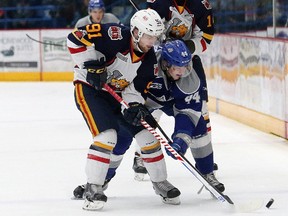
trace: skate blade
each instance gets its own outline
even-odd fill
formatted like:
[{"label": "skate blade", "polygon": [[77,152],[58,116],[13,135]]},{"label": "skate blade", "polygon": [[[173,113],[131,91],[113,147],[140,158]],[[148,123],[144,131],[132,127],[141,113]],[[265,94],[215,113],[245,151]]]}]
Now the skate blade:
[{"label": "skate blade", "polygon": [[86,199],[85,199],[82,209],[90,211],[97,211],[103,209],[103,208],[105,204],[105,202],[103,201],[96,200],[92,201],[92,202]]},{"label": "skate blade", "polygon": [[163,203],[173,205],[180,205],[181,202],[179,196],[174,198],[161,197]]},{"label": "skate blade", "polygon": [[134,178],[135,180],[139,181],[143,181],[145,177],[145,174],[143,173],[135,173]]}]

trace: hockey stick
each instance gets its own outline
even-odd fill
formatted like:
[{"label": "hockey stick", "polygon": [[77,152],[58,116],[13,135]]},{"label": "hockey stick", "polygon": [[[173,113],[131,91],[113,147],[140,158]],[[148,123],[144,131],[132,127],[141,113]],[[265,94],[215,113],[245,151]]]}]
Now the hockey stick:
[{"label": "hockey stick", "polygon": [[63,45],[61,44],[57,44],[53,43],[45,42],[35,39],[29,35],[27,33],[26,35],[27,37],[33,41],[34,41],[41,44],[48,45],[56,46],[63,47]]},{"label": "hockey stick", "polygon": [[[168,142],[170,144],[172,143],[171,139],[170,139],[158,123],[154,118],[155,121],[156,122],[154,122],[156,126]],[[196,170],[194,171],[199,171],[195,168],[196,167],[192,165],[185,157],[181,155],[185,161],[191,165],[189,166],[191,166]],[[206,186],[203,184],[197,193],[198,194],[200,194],[204,188]],[[201,173],[198,174],[202,175]],[[220,190],[219,192],[221,193]]]},{"label": "hockey stick", "polygon": [[[150,126],[146,121],[142,120],[141,119],[141,124],[162,144],[163,144],[166,149],[173,154],[173,156],[185,166],[211,193],[216,199],[222,202],[226,202],[230,204],[234,204],[230,198],[219,191],[204,178],[202,174],[181,154],[180,154],[174,150],[168,142],[172,143],[171,142],[171,141],[167,135],[165,134],[163,130],[157,122],[157,126],[158,128],[166,139],[165,141],[158,133],[157,133],[155,129]],[[106,90],[121,104],[126,108],[129,108],[129,105],[112,89],[109,85],[105,83],[103,86],[105,90]]]},{"label": "hockey stick", "polygon": [[129,1],[131,4],[136,10],[137,11],[141,10],[140,9],[133,0],[129,0]]}]

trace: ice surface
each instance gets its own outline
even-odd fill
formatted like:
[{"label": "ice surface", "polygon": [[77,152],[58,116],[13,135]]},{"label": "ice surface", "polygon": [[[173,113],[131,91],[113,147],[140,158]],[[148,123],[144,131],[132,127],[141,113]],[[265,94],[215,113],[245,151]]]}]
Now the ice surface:
[{"label": "ice surface", "polygon": [[[264,207],[252,213],[238,213],[229,206],[211,198],[210,194],[204,189],[200,195],[196,194],[201,185],[187,169],[180,163],[165,155],[168,172],[168,180],[181,190],[181,206],[172,206],[163,204],[159,197],[155,195],[148,177],[142,182],[138,182],[133,179],[132,163],[134,148],[134,143],[126,154],[116,176],[110,183],[107,191],[108,201],[104,208],[101,212],[89,212],[82,210],[83,200],[71,200],[73,189],[79,184],[86,183],[84,170],[86,154],[91,141],[91,136],[81,116],[74,103],[73,92],[73,85],[68,82],[1,82],[0,88],[0,216],[42,216],[121,215],[146,216],[151,215],[187,215],[191,216],[196,215],[214,216],[223,215],[287,215],[288,207],[287,203],[288,195],[288,142],[278,137],[264,133],[214,113],[209,114],[211,118],[214,155],[219,168],[216,174],[218,179],[225,184],[226,189],[225,193],[234,201],[237,207],[264,200],[264,205],[273,197],[275,201],[269,210]],[[162,115],[160,123],[168,135],[173,131],[173,119]],[[189,151],[185,156],[192,162],[191,155]]]}]

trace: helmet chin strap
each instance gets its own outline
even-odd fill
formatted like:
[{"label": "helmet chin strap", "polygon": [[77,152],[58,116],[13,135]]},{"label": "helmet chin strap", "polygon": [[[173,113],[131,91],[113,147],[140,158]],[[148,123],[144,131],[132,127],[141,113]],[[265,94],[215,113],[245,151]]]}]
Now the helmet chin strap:
[{"label": "helmet chin strap", "polygon": [[[133,45],[134,43],[135,47],[137,50],[138,51],[142,53],[143,53],[143,52],[139,46],[139,41],[137,40],[136,39],[132,34],[133,41]],[[140,39],[139,38],[139,40],[140,40]]]},{"label": "helmet chin strap", "polygon": [[143,53],[143,52],[139,46],[139,42],[135,42],[135,47],[136,45],[137,51],[138,51],[142,53]]},{"label": "helmet chin strap", "polygon": [[[137,28],[134,28],[131,32],[133,42],[134,46],[136,49],[138,51],[142,53],[144,53],[139,46],[139,42],[141,37],[142,37],[143,34],[139,34],[138,30]],[[136,40],[135,34],[134,36],[134,31],[137,29],[137,33],[136,34],[138,38]]]}]

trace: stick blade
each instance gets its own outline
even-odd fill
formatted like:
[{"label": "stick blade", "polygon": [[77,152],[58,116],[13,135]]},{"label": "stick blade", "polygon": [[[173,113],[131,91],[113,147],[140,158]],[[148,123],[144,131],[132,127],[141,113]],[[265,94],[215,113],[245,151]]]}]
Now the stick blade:
[{"label": "stick blade", "polygon": [[233,205],[234,204],[232,200],[231,200],[229,196],[225,195],[223,195],[223,196],[228,203]]}]

